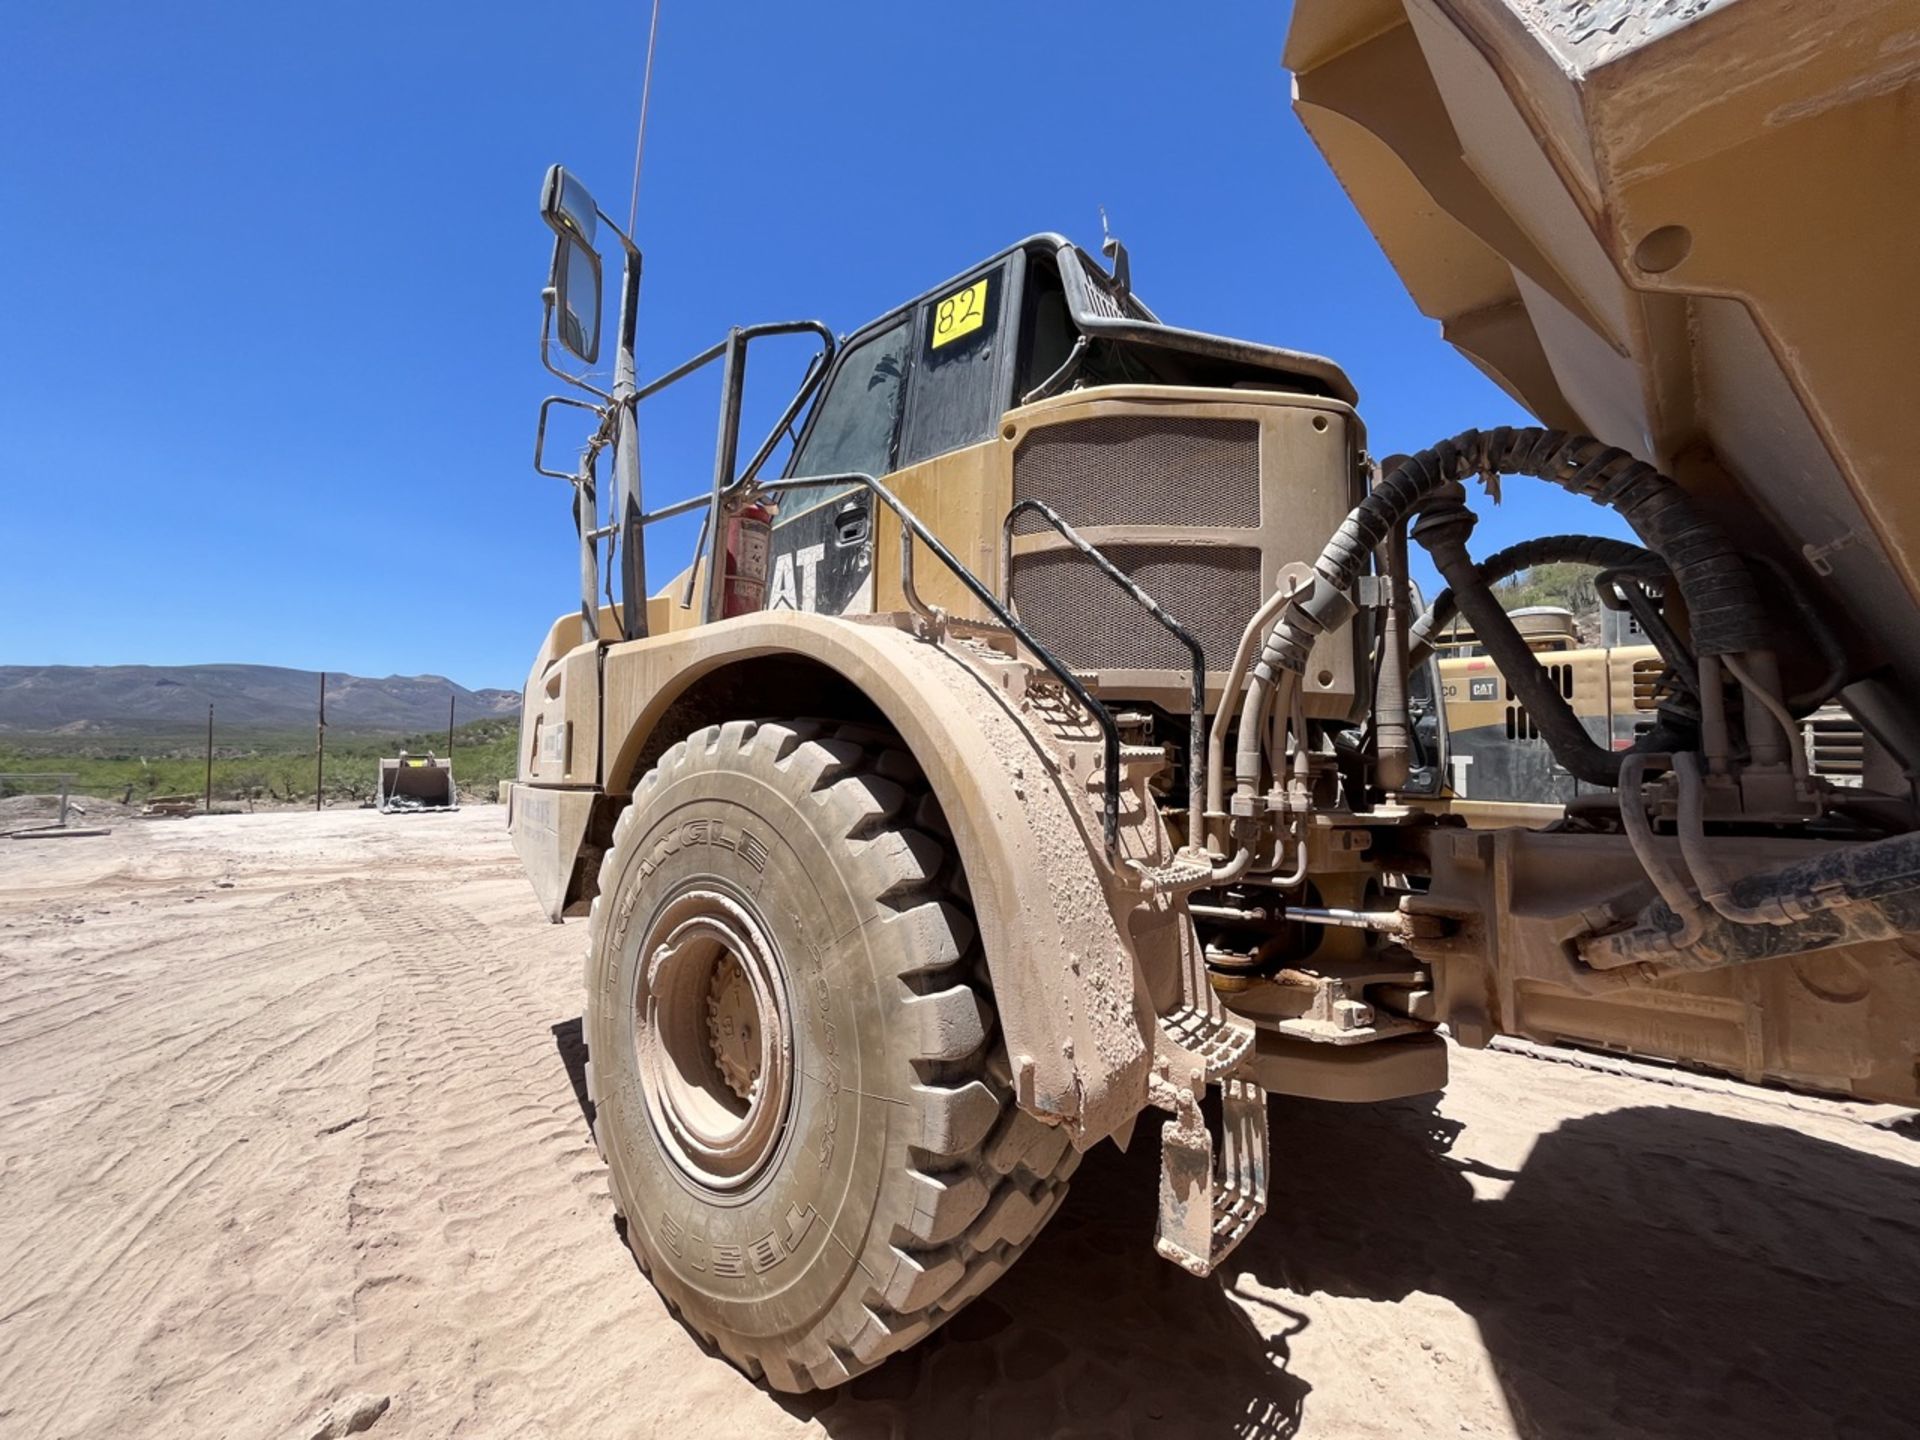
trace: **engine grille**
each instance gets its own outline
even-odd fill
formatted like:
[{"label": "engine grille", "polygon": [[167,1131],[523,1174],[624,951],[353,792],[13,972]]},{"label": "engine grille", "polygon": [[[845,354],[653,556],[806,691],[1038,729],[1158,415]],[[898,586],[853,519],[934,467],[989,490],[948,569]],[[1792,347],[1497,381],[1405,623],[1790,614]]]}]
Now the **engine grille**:
[{"label": "engine grille", "polygon": [[[1147,415],[1103,417],[1061,424],[1035,432],[1015,453],[1014,499],[1036,499],[1052,507],[1071,525],[1129,525],[1192,528],[1256,528],[1260,523],[1259,424],[1253,420],[1187,419]],[[1048,528],[1040,517],[1028,514],[1016,520],[1016,533],[1040,533]]]},{"label": "engine grille", "polygon": [[[1051,550],[1015,557],[1011,591],[1022,622],[1063,664],[1075,669],[1191,670],[1190,653],[1110,580],[1074,550]],[[1203,648],[1210,675],[1225,671],[1246,623],[1261,601],[1261,552],[1256,548],[1153,544],[1102,546],[1104,553],[1191,632]]]},{"label": "engine grille", "polygon": [[1803,733],[1813,773],[1842,785],[1859,786],[1864,782],[1865,738],[1863,728],[1842,705],[1828,703],[1812,713],[1803,723]]}]

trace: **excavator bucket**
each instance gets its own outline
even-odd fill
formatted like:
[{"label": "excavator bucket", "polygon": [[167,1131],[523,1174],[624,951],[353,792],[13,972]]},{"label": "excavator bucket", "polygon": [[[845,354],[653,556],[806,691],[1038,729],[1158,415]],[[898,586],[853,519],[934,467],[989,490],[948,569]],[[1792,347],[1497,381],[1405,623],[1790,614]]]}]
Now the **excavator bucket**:
[{"label": "excavator bucket", "polygon": [[450,759],[438,759],[431,755],[416,757],[402,753],[398,758],[381,758],[377,802],[381,813],[458,809],[458,797]]}]

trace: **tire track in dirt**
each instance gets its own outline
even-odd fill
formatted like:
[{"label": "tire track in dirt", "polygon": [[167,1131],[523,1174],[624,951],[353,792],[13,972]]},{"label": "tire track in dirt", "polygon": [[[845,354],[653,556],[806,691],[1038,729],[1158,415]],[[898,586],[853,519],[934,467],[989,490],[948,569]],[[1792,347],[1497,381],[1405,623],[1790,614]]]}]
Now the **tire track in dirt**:
[{"label": "tire track in dirt", "polygon": [[1155,1146],[1092,1154],[1049,1233],[993,1290],[930,1340],[836,1394],[779,1403],[696,1345],[664,1309],[621,1245],[573,1086],[583,930],[540,920],[492,809],[417,824],[362,814],[278,815],[126,829],[58,852],[0,853],[0,1371],[0,1437],[305,1436],[346,1395],[391,1395],[374,1440],[450,1436],[1107,1436],[1586,1435],[1905,1436],[1920,1400],[1912,1356],[1919,1135],[1781,1107],[1742,1087],[1706,1094],[1497,1053],[1459,1053],[1445,1099],[1362,1106],[1276,1104],[1274,1209],[1220,1278],[1197,1282],[1151,1254]]},{"label": "tire track in dirt", "polygon": [[[364,887],[355,902],[393,952],[397,979],[375,1047],[364,1164],[351,1192],[349,1218],[357,1253],[353,1343],[366,1386],[395,1396],[395,1409],[437,1433],[472,1423],[496,1433],[590,1434],[604,1418],[610,1363],[642,1392],[649,1351],[696,1348],[663,1311],[617,1238],[603,1164],[594,1151],[549,1017],[507,954],[471,914],[454,905],[409,896],[403,906],[376,887]],[[652,1336],[623,1353],[606,1342],[608,1329]]]},{"label": "tire track in dirt", "polygon": [[167,899],[94,896],[86,924],[70,930],[86,961],[71,963],[66,945],[31,951],[0,980],[6,1065],[0,1082],[0,1251],[7,1254],[8,1308],[0,1323],[0,1394],[11,1434],[175,1434],[205,1419],[209,1433],[244,1433],[259,1408],[232,1409],[235,1397],[276,1398],[294,1421],[311,1379],[284,1363],[290,1348],[323,1356],[330,1255],[319,1226],[294,1200],[324,1189],[344,1152],[319,1134],[370,1058],[370,1029],[357,998],[384,957],[365,945],[315,946],[301,906],[277,892],[210,898],[205,883]]},{"label": "tire track in dirt", "polygon": [[358,908],[381,926],[396,959],[397,987],[374,1054],[365,1166],[351,1193],[351,1224],[360,1264],[352,1302],[362,1387],[394,1396],[394,1412],[426,1434],[690,1434],[711,1431],[716,1413],[756,1413],[755,1434],[797,1431],[798,1424],[724,1362],[710,1359],[661,1302],[616,1234],[605,1168],[591,1141],[559,1035],[578,1014],[578,959],[529,965],[523,953],[459,903],[389,896],[364,886]]}]

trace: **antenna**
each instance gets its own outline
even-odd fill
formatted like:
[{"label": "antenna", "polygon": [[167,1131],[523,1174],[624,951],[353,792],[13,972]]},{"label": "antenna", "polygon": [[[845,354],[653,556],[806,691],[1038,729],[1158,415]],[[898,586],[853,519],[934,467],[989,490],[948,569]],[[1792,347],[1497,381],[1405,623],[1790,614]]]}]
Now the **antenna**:
[{"label": "antenna", "polygon": [[1129,259],[1124,245],[1110,232],[1107,214],[1103,206],[1099,206],[1102,229],[1101,253],[1110,261],[1114,289],[1122,303],[1130,296],[1131,288]]},{"label": "antenna", "polygon": [[626,232],[630,237],[634,232],[637,215],[637,201],[641,171],[660,8],[660,0],[653,0],[644,71],[640,113],[637,131],[629,210]]}]

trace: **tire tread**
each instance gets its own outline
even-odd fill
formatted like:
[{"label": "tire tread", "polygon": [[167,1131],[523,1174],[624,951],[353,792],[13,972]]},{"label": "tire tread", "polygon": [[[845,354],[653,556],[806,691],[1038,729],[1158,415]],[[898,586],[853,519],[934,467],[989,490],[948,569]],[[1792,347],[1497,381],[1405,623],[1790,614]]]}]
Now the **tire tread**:
[{"label": "tire tread", "polygon": [[[1021,1111],[1011,1095],[978,933],[948,826],[918,767],[894,736],[876,727],[805,720],[762,720],[711,725],[669,748],[636,787],[635,801],[691,764],[692,757],[737,756],[748,765],[769,765],[804,788],[861,873],[862,891],[891,913],[882,923],[903,928],[897,980],[908,994],[902,1005],[922,1082],[910,1087],[910,1167],[882,1195],[882,1215],[891,1214],[891,1269],[860,1293],[857,1285],[810,1331],[767,1339],[710,1334],[662,1291],[682,1322],[749,1376],[789,1393],[841,1384],[915,1343],[985,1290],[1018,1256],[1057,1208],[1079,1159],[1063,1131]],[[640,805],[621,813],[603,863],[588,929],[593,950]],[[643,1268],[656,1275],[635,1235],[627,1235]],[[589,1098],[599,1106],[597,1073],[588,1066]]]}]

